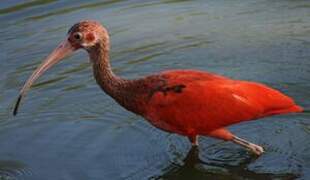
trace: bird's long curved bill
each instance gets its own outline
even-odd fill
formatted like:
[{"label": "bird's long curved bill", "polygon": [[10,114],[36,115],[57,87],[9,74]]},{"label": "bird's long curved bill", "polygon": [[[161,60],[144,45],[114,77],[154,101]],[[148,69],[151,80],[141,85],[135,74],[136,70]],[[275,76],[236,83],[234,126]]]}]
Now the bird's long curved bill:
[{"label": "bird's long curved bill", "polygon": [[70,43],[67,39],[66,39],[58,45],[58,46],[43,62],[32,74],[26,82],[21,90],[18,98],[14,108],[13,115],[16,115],[17,114],[19,105],[22,98],[26,93],[37,78],[42,75],[45,71],[58,62],[64,58],[72,53],[75,49]]}]

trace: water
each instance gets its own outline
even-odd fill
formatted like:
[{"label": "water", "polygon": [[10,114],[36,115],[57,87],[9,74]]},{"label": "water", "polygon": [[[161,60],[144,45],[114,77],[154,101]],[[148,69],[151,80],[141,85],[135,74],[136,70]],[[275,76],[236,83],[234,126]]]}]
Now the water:
[{"label": "water", "polygon": [[23,101],[18,116],[12,117],[13,106],[19,91],[26,79],[42,60],[64,37],[71,25],[82,19],[95,19],[103,23],[108,29],[111,35],[112,47],[112,65],[116,73],[127,78],[132,78],[167,69],[178,68],[192,68],[206,70],[234,78],[263,82],[291,96],[302,106],[310,108],[310,3],[306,0],[274,0],[232,1],[228,0],[210,1],[163,0],[159,1],[120,1],[116,0],[104,1],[67,1],[45,0],[21,1],[14,0],[0,2],[0,72],[0,179],[63,179],[67,180],[104,179],[272,179],[310,179],[310,114],[306,113],[269,117],[262,120],[231,126],[230,130],[239,136],[264,146],[267,152],[260,157],[255,157],[242,148],[231,143],[205,137],[200,140],[199,160],[194,149],[186,156],[191,147],[186,138],[173,134],[169,134],[154,128],[141,118],[123,109],[99,89],[94,80],[86,53],[81,51],[62,62],[44,74]]}]

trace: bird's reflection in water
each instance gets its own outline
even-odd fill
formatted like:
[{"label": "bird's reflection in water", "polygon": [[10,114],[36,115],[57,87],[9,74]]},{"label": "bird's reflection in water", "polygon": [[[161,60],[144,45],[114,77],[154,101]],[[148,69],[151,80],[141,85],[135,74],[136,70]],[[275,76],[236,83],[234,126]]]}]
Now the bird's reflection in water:
[{"label": "bird's reflection in water", "polygon": [[274,179],[286,179],[284,180],[296,179],[299,175],[291,174],[283,174],[261,173],[257,173],[247,169],[247,167],[249,164],[257,159],[257,156],[250,156],[246,161],[235,166],[230,165],[226,165],[215,163],[202,161],[199,157],[199,150],[197,146],[193,146],[190,150],[185,159],[183,160],[184,164],[182,165],[172,164],[164,170],[165,172],[163,175],[151,178],[151,179],[162,180],[186,180],[217,179],[225,180],[236,179],[259,179],[263,180]]}]

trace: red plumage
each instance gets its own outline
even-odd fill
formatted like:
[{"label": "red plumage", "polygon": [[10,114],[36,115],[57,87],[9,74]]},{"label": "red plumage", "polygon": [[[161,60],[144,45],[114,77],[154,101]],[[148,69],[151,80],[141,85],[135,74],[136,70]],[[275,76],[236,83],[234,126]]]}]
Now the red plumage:
[{"label": "red plumage", "polygon": [[[154,93],[147,105],[145,116],[152,124],[159,128],[171,132],[175,132],[190,137],[198,135],[211,135],[217,130],[229,125],[235,124],[243,121],[247,121],[271,115],[302,111],[302,108],[296,105],[292,99],[276,90],[259,83],[244,81],[234,80],[221,76],[201,71],[190,70],[165,71],[159,75],[160,79],[165,79],[166,83],[165,87],[171,87],[182,86],[183,88],[177,92],[172,91],[170,92],[158,91]],[[228,140],[233,137],[226,136],[226,131],[220,130],[214,136]]]}]

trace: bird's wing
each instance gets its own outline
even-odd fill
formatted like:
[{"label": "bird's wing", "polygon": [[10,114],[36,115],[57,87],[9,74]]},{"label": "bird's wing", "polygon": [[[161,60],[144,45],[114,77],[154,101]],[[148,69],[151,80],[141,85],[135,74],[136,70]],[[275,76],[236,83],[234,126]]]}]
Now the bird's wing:
[{"label": "bird's wing", "polygon": [[190,131],[194,130],[207,131],[223,127],[243,121],[250,120],[269,115],[297,111],[299,107],[295,105],[292,99],[273,89],[261,84],[257,83],[242,81],[236,81],[208,73],[204,74],[183,72],[180,74],[174,72],[165,76],[167,84],[153,93],[149,101],[146,117],[156,126],[169,131]]}]

